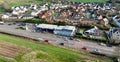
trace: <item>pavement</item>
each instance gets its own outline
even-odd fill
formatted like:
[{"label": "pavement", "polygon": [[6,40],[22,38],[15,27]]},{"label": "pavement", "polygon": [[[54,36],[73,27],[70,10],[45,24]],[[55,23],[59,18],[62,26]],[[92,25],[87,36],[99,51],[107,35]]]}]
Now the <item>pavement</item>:
[{"label": "pavement", "polygon": [[[68,37],[60,36],[45,32],[34,32],[33,25],[32,24],[28,24],[28,30],[25,30],[15,29],[19,26],[16,26],[20,23],[18,23],[14,25],[13,24],[11,25],[7,25],[10,23],[5,23],[4,25],[0,25],[0,32],[3,32],[17,35],[26,37],[34,39],[43,41],[47,39],[48,41],[49,39],[49,43],[53,44],[58,45],[61,43],[64,43],[64,45],[71,48],[80,49],[80,51],[82,47],[86,47],[88,52],[89,50],[91,52],[95,50],[96,49],[98,49],[100,53],[107,55],[113,56],[112,55],[114,54],[114,50],[116,47],[115,46],[111,47],[103,46],[99,45],[97,42],[93,41],[93,42],[89,40],[77,39],[69,40],[69,38]],[[66,39],[68,40],[65,40]]]}]

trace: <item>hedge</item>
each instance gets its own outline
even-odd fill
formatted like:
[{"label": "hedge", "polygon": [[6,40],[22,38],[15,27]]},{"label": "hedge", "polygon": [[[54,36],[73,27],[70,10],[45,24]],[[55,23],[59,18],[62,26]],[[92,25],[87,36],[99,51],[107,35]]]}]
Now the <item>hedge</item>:
[{"label": "hedge", "polygon": [[85,37],[81,35],[82,36],[78,35],[74,35],[75,38],[85,39],[95,41],[106,43],[110,42],[109,41],[105,39],[99,39],[87,37]]}]

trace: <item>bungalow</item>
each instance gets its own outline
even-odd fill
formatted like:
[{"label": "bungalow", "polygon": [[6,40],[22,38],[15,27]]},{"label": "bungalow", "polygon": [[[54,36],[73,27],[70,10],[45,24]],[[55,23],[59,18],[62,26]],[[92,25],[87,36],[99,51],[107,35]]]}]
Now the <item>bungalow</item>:
[{"label": "bungalow", "polygon": [[98,29],[96,26],[94,28],[87,30],[84,32],[84,36],[87,36],[91,38],[102,39],[103,37],[103,31]]},{"label": "bungalow", "polygon": [[114,16],[113,19],[115,21],[116,25],[118,25],[120,28],[120,17],[116,16]]},{"label": "bungalow", "polygon": [[33,10],[36,10],[37,8],[37,4],[31,4],[29,8]]}]

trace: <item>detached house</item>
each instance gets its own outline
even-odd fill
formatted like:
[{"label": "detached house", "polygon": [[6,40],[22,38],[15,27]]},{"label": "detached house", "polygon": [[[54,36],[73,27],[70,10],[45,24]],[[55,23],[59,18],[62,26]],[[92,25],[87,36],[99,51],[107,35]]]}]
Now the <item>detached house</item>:
[{"label": "detached house", "polygon": [[120,27],[120,17],[116,16],[114,16],[113,19],[118,26]]},{"label": "detached house", "polygon": [[94,28],[87,30],[84,32],[84,36],[89,36],[87,37],[93,38],[102,39],[103,37],[103,31],[99,29],[95,26]]},{"label": "detached house", "polygon": [[33,10],[36,10],[37,8],[37,4],[31,4],[29,8]]},{"label": "detached house", "polygon": [[116,43],[120,43],[120,28],[112,28],[109,30],[109,34],[108,34],[110,39],[114,41]]}]

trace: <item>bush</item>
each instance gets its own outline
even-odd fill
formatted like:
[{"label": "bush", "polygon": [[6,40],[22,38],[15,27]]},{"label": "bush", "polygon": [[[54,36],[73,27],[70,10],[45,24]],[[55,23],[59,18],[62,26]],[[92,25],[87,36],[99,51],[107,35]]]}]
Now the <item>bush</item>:
[{"label": "bush", "polygon": [[34,19],[29,19],[25,20],[25,22],[30,23],[49,23],[45,20],[37,18],[32,18]]},{"label": "bush", "polygon": [[109,40],[103,39],[98,39],[87,37],[82,36],[78,35],[74,35],[75,38],[86,39],[87,40],[91,40],[99,42],[107,43],[108,41]]}]

